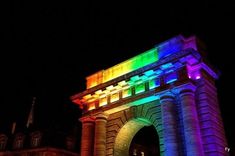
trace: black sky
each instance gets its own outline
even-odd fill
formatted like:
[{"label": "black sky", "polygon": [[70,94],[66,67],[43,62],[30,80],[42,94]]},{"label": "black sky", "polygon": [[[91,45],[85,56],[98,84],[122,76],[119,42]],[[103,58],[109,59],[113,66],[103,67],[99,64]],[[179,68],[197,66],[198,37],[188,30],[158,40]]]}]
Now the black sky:
[{"label": "black sky", "polygon": [[26,1],[21,0],[7,2],[1,6],[1,33],[1,82],[0,129],[9,129],[12,122],[17,120],[17,126],[24,126],[29,112],[33,95],[37,97],[35,108],[35,123],[40,127],[56,127],[59,129],[70,129],[78,122],[77,119],[80,115],[80,110],[68,100],[70,96],[78,92],[85,90],[85,77],[99,70],[107,68],[147,50],[151,48],[155,45],[177,35],[182,34],[186,36],[196,35],[207,45],[208,59],[221,73],[220,78],[216,82],[222,115],[224,122],[226,133],[230,146],[235,147],[235,114],[232,108],[234,104],[235,87],[233,75],[235,72],[235,60],[234,43],[235,27],[234,23],[235,15],[235,6],[229,2],[214,2],[202,1],[182,3],[169,1],[161,2],[144,1],[130,3],[118,1],[114,2],[87,1],[86,3],[77,1]]}]

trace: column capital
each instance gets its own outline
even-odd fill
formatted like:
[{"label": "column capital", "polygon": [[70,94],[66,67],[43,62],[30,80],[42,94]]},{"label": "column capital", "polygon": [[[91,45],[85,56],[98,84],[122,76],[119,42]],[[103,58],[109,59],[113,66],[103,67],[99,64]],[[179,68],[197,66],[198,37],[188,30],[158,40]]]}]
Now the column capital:
[{"label": "column capital", "polygon": [[83,123],[89,122],[93,123],[95,121],[95,117],[93,116],[84,116],[86,117],[82,117],[78,120],[81,121]]},{"label": "column capital", "polygon": [[164,100],[172,100],[170,101],[174,100],[174,96],[175,96],[172,92],[167,90],[168,91],[165,91],[159,94],[159,98],[161,101]]},{"label": "column capital", "polygon": [[175,100],[173,99],[179,95],[189,94],[191,93],[195,94],[194,93],[196,89],[196,87],[193,83],[189,82],[190,83],[181,84],[183,85],[176,86],[173,88],[168,89],[163,91],[161,91],[155,94],[158,98],[158,99],[163,100]]},{"label": "column capital", "polygon": [[186,95],[194,96],[195,93],[194,93],[196,89],[196,86],[192,84],[187,84],[187,85],[180,87],[178,90],[179,97],[181,97],[181,98],[185,96]]},{"label": "column capital", "polygon": [[94,116],[95,118],[95,120],[100,119],[102,119],[107,120],[108,116],[108,115],[109,114],[105,113],[101,112],[103,113],[99,113]]},{"label": "column capital", "polygon": [[168,89],[166,90],[164,90],[156,93],[155,96],[156,96],[160,99],[162,99],[164,97],[174,97],[174,92],[173,94],[172,90]]},{"label": "column capital", "polygon": [[178,86],[173,89],[172,90],[173,93],[176,94],[180,94],[186,92],[190,92],[194,93],[196,89],[196,87],[193,83],[189,82],[191,83],[186,83],[182,85]]}]

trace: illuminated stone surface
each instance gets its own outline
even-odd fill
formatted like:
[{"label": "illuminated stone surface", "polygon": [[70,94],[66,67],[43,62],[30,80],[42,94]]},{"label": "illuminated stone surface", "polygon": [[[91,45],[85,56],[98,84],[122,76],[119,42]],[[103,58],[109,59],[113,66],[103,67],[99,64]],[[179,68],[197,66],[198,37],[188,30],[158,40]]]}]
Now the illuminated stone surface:
[{"label": "illuminated stone surface", "polygon": [[208,156],[213,155],[222,156],[226,155],[225,147],[227,147],[227,143],[224,132],[223,124],[220,113],[215,84],[215,81],[218,77],[216,72],[208,63],[204,62],[204,52],[198,51],[203,48],[199,43],[196,37],[185,38],[181,36],[177,36],[157,45],[153,48],[141,54],[105,70],[100,71],[87,77],[87,90],[71,97],[72,101],[80,106],[83,110],[83,114],[81,120],[83,125],[81,147],[81,156],[128,156],[131,142],[137,132],[145,126],[154,126],[159,138],[159,155],[164,156],[190,155],[191,156]]},{"label": "illuminated stone surface", "polygon": [[81,155],[85,156],[89,156],[93,155],[93,149],[94,141],[93,143],[94,137],[94,127],[95,127],[94,123],[94,119],[89,117],[84,117],[79,120],[82,122],[82,130],[81,147]]},{"label": "illuminated stone surface", "polygon": [[95,130],[94,147],[94,155],[97,156],[105,156],[106,154],[106,130],[107,116],[106,116],[103,114],[99,114],[96,116],[95,123]]},{"label": "illuminated stone surface", "polygon": [[175,100],[173,96],[166,95],[162,95],[160,99],[162,116],[163,130],[163,137],[165,149],[165,155],[172,155],[177,156],[178,154],[179,149],[178,146],[178,138],[177,129],[176,106]]}]

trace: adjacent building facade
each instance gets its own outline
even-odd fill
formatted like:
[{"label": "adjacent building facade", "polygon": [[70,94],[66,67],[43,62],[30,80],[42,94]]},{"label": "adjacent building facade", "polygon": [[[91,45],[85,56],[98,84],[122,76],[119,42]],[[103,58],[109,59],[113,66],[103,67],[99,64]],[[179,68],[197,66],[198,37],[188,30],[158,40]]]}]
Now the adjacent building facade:
[{"label": "adjacent building facade", "polygon": [[[72,137],[66,136],[68,137],[63,137],[60,135],[55,135],[56,139],[51,137],[53,135],[49,134],[48,136],[45,132],[37,131],[33,131],[35,132],[27,133],[17,133],[13,135],[8,136],[4,134],[0,134],[0,156],[79,156],[78,151],[75,146],[76,142],[75,141],[76,139]],[[52,133],[56,134],[56,131]],[[56,144],[57,141],[57,146]]]}]

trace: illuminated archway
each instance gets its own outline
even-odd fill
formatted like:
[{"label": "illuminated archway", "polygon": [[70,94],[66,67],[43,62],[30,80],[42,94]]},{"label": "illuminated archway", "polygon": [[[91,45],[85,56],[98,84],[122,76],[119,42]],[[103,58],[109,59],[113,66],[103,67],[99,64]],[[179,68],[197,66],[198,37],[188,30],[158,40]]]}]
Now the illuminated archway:
[{"label": "illuminated archway", "polygon": [[155,127],[159,138],[159,143],[160,155],[168,156],[177,155],[189,155],[193,156],[204,155],[215,155],[219,153],[226,155],[226,151],[224,149],[227,145],[220,113],[215,82],[218,77],[216,72],[208,62],[204,60],[205,48],[200,43],[198,39],[194,36],[187,38],[179,35],[155,46],[149,50],[107,69],[99,71],[87,77],[87,88],[86,90],[71,97],[72,101],[80,106],[83,111],[82,118],[79,119],[82,123],[81,152],[81,156],[128,156],[129,148],[133,138],[139,130],[145,126],[152,125]]},{"label": "illuminated archway", "polygon": [[129,156],[129,150],[132,140],[138,131],[144,127],[145,126],[149,126],[152,124],[149,121],[141,118],[136,118],[138,119],[133,119],[127,122],[120,130],[115,140],[114,149],[114,156]]},{"label": "illuminated archway", "polygon": [[132,156],[153,156],[160,156],[160,144],[159,139],[160,141],[158,134],[154,125],[149,125],[151,126],[145,126],[138,131],[132,140],[129,150],[129,155]]}]

